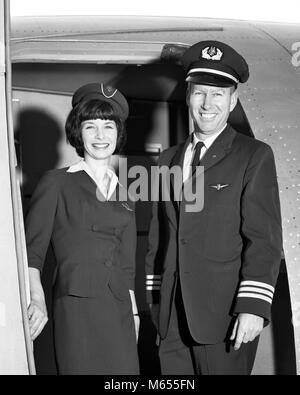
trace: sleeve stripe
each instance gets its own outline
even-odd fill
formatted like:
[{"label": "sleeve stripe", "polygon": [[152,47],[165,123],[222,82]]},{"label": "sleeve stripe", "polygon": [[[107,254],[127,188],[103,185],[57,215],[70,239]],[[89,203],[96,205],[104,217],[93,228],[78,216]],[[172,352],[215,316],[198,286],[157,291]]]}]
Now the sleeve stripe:
[{"label": "sleeve stripe", "polygon": [[146,283],[148,285],[161,285],[161,281],[159,280],[153,280],[155,281],[151,280],[147,280]]},{"label": "sleeve stripe", "polygon": [[158,283],[156,282],[161,283],[161,279],[157,279],[151,280],[147,279],[146,281],[152,283],[156,283],[154,282]]},{"label": "sleeve stripe", "polygon": [[147,276],[147,280],[156,280],[154,279],[159,280],[161,279],[161,276],[159,275],[147,275],[146,278]]},{"label": "sleeve stripe", "polygon": [[251,293],[239,293],[238,296],[240,298],[250,298],[263,300],[271,304],[272,304],[272,299],[266,296],[261,295],[257,294],[256,295]]},{"label": "sleeve stripe", "polygon": [[160,291],[160,287],[156,286],[147,286],[146,290],[149,291]]},{"label": "sleeve stripe", "polygon": [[261,288],[249,287],[241,287],[239,291],[240,292],[248,292],[262,294],[268,296],[272,299],[273,299],[274,294],[272,292],[265,290]]},{"label": "sleeve stripe", "polygon": [[248,281],[244,281],[242,282],[241,283],[241,287],[243,286],[260,287],[265,288],[265,289],[270,291],[274,293],[275,292],[275,288],[272,286],[268,284],[262,282]]}]

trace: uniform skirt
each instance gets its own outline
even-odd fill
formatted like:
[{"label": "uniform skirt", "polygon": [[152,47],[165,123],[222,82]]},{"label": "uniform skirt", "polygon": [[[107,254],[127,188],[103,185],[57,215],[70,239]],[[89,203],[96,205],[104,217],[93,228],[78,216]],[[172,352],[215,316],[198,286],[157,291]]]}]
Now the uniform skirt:
[{"label": "uniform skirt", "polygon": [[66,296],[55,300],[53,308],[55,352],[59,375],[139,375],[139,367],[134,322],[129,294],[127,299],[122,301],[117,299],[107,287],[99,298],[84,298],[72,296]]}]

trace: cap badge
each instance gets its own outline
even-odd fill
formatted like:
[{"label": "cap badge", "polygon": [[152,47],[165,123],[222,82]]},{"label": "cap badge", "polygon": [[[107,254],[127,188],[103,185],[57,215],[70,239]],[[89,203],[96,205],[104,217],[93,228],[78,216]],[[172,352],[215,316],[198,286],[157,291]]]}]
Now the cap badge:
[{"label": "cap badge", "polygon": [[114,97],[118,91],[116,88],[115,90],[110,86],[104,87],[104,84],[101,84],[101,89],[103,96],[107,98],[108,99],[110,99]]},{"label": "cap badge", "polygon": [[219,49],[213,46],[205,48],[202,52],[202,57],[205,59],[211,60],[215,60],[219,61],[221,60],[223,56],[223,52]]}]

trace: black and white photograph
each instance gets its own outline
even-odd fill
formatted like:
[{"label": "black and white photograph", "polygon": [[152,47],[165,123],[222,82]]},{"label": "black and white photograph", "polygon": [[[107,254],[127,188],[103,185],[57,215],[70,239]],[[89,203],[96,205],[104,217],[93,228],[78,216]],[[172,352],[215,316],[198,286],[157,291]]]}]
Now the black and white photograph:
[{"label": "black and white photograph", "polygon": [[298,376],[300,372],[300,21],[297,2],[293,0],[273,4],[256,0],[243,4],[237,0],[216,1],[205,4],[195,0],[178,3],[160,0],[148,2],[134,0],[107,2],[92,0],[81,2],[65,0],[0,0],[0,376],[101,376],[100,389],[107,391],[198,391],[201,387],[201,376]]}]

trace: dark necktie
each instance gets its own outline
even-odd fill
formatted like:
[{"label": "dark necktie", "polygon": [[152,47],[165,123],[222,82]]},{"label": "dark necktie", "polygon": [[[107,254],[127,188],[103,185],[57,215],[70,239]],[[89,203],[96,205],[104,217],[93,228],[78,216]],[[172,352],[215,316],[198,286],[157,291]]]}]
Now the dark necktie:
[{"label": "dark necktie", "polygon": [[194,155],[193,160],[191,165],[192,169],[192,176],[195,173],[197,166],[200,166],[200,157],[202,148],[206,146],[205,145],[203,142],[198,142],[194,150]]}]

